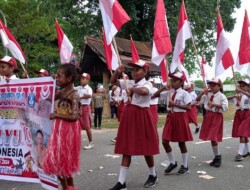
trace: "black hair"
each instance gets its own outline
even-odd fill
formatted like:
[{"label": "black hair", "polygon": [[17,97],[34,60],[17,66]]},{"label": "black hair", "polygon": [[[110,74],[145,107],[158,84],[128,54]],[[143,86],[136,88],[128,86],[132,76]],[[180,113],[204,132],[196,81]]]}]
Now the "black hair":
[{"label": "black hair", "polygon": [[37,130],[36,135],[36,137],[39,133],[43,136],[42,137],[44,136],[42,131],[41,130]]},{"label": "black hair", "polygon": [[81,72],[81,69],[80,68],[75,66],[75,65],[68,63],[66,64],[61,65],[59,69],[62,69],[64,74],[66,77],[70,77],[71,75],[72,79],[71,82],[75,82],[78,78]]}]

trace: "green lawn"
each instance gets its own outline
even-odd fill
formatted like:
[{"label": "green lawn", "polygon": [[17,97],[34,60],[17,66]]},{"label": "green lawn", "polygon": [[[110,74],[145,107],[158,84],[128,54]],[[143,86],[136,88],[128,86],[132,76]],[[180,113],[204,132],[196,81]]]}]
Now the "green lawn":
[{"label": "green lawn", "polygon": [[[110,119],[110,116],[105,115],[104,114],[102,123],[103,121],[102,127],[105,128],[118,128],[118,126],[119,124],[117,119]],[[233,105],[231,104],[229,104],[229,112],[228,110],[225,114],[224,112],[224,120],[227,121],[233,120],[235,112],[235,109]],[[157,127],[163,127],[165,123],[166,117],[166,113],[160,113],[159,115],[159,119]],[[202,115],[200,114],[198,114],[198,120],[200,124],[202,121]]]}]

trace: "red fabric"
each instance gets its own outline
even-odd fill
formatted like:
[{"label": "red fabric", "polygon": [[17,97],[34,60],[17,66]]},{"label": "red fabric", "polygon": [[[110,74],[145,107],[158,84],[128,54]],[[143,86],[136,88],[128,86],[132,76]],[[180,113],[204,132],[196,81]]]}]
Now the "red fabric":
[{"label": "red fabric", "polygon": [[239,64],[243,64],[248,63],[250,62],[250,41],[249,30],[250,24],[248,16],[247,11],[245,11],[245,15],[243,24],[241,37],[239,51]]},{"label": "red fabric", "polygon": [[172,52],[172,45],[168,27],[166,17],[166,11],[165,7],[164,2],[163,0],[158,0],[157,3],[155,20],[154,35],[154,40],[156,48],[157,48],[158,54],[163,55],[161,54],[166,54]]},{"label": "red fabric", "polygon": [[89,105],[83,105],[82,108],[82,114],[79,120],[79,121],[81,125],[81,129],[86,130],[91,128],[91,106]]},{"label": "red fabric", "polygon": [[193,124],[198,125],[197,112],[197,110],[196,105],[192,105],[191,110],[188,110],[187,113],[189,121],[189,123],[195,123]]},{"label": "red fabric", "polygon": [[153,118],[154,121],[157,128],[158,118],[159,118],[158,113],[158,105],[150,105],[150,108]]},{"label": "red fabric", "polygon": [[241,123],[238,129],[238,136],[241,137],[250,137],[250,117],[249,113],[250,114],[248,110],[246,114],[246,119]]},{"label": "red fabric", "polygon": [[165,84],[168,80],[168,68],[166,67],[168,67],[166,63],[165,59],[163,59],[160,65],[161,75],[163,84],[164,82]]},{"label": "red fabric", "polygon": [[125,106],[123,114],[121,118],[116,141],[115,150],[114,152],[117,154],[130,155],[152,155],[159,154],[159,140],[157,130],[153,121],[153,117],[150,108],[141,108],[131,104]]},{"label": "red fabric", "polygon": [[131,48],[132,56],[133,63],[134,63],[138,62],[140,58],[139,57],[137,50],[133,41],[132,36],[130,39]]},{"label": "red fabric", "polygon": [[205,67],[206,62],[203,56],[202,58],[201,69],[201,73],[203,78],[206,78]]},{"label": "red fabric", "polygon": [[112,69],[112,46],[111,48],[112,44],[112,43],[108,45],[107,42],[105,31],[103,29],[103,36],[104,48],[106,59],[107,67],[110,72]]},{"label": "red fabric", "polygon": [[81,135],[81,130],[79,121],[73,122],[59,119],[55,119],[53,126],[46,153],[45,154],[43,166],[44,171],[49,174],[54,174],[60,176],[72,176],[73,173],[79,172],[80,160]]},{"label": "red fabric", "polygon": [[188,121],[187,113],[185,112],[176,112],[172,113],[168,113],[163,131],[162,138],[164,140],[168,140],[172,142],[181,142],[192,141],[193,139],[190,129]]},{"label": "red fabric", "polygon": [[210,101],[213,102],[214,96],[213,94],[210,98]]},{"label": "red fabric", "polygon": [[[240,136],[238,136],[239,127],[243,121],[247,119],[250,115],[248,114],[250,113],[249,110],[237,110],[235,114],[234,119],[232,131],[232,137],[236,138]],[[244,126],[242,129],[242,132],[244,132]]]},{"label": "red fabric", "polygon": [[207,110],[206,114],[203,120],[202,124],[199,138],[205,141],[212,140],[210,141],[222,142],[223,130],[223,114],[218,112],[212,112],[208,110]]},{"label": "red fabric", "polygon": [[180,31],[184,24],[186,20],[188,20],[185,7],[184,1],[183,0],[181,5],[179,18],[178,27],[178,33]]},{"label": "red fabric", "polygon": [[225,70],[229,68],[229,67],[234,65],[234,60],[230,49],[229,47],[222,57],[222,63]]},{"label": "red fabric", "polygon": [[122,114],[123,114],[124,109],[125,105],[123,101],[119,103],[117,109],[117,114],[118,112],[117,117],[118,121],[120,122]]}]

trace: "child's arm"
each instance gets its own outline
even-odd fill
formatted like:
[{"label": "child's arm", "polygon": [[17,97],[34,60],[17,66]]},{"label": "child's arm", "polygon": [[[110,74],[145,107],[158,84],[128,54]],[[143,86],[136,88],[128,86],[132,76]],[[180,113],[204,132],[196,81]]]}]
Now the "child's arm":
[{"label": "child's arm", "polygon": [[140,95],[145,96],[149,94],[149,89],[145,87],[141,87],[135,88],[137,87],[132,87],[127,90],[131,91],[127,94],[131,94],[130,95],[134,93],[136,93]]},{"label": "child's arm", "polygon": [[250,93],[247,92],[242,90],[239,88],[237,88],[236,91],[237,93],[241,93],[245,95],[250,98]]},{"label": "child's arm", "polygon": [[180,105],[175,103],[174,101],[170,100],[169,99],[169,103],[168,107],[175,107],[185,110],[191,110],[191,102],[186,105]]},{"label": "child's arm", "polygon": [[118,79],[118,76],[122,74],[123,71],[124,73],[125,69],[124,65],[122,65],[118,67],[116,71],[115,71],[111,77],[110,82],[112,84],[120,87],[120,83]]},{"label": "child's arm", "polygon": [[163,91],[168,90],[169,90],[169,87],[167,86],[163,86],[163,87],[156,91],[151,97],[151,99],[153,99],[157,97],[160,97],[160,95]]},{"label": "child's arm", "polygon": [[234,96],[230,96],[226,98],[229,100],[231,100],[238,97],[235,95]]}]

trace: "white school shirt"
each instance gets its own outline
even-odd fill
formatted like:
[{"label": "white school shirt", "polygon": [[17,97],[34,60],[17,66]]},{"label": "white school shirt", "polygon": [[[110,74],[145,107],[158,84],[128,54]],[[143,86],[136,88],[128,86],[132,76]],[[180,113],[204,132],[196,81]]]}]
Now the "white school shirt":
[{"label": "white school shirt", "polygon": [[[192,102],[192,100],[188,92],[184,90],[181,88],[180,88],[176,90],[173,89],[172,89],[169,91],[165,91],[160,94],[160,98],[163,99],[167,100],[167,105],[169,104],[169,92],[171,95],[171,99],[172,101],[172,97],[175,92],[175,91],[177,92],[174,100],[175,104],[184,105],[186,105]],[[167,109],[168,111],[177,112],[186,112],[186,110],[176,107],[173,107],[173,108],[167,106]]]},{"label": "white school shirt", "polygon": [[197,95],[195,92],[196,91],[191,91],[193,92],[189,92],[189,94],[192,100],[192,104],[191,102],[192,105],[196,105],[196,101]]},{"label": "white school shirt", "polygon": [[[157,96],[156,98],[150,99],[150,105],[157,105],[158,103],[159,98]],[[153,87],[153,94],[159,90],[155,87]]]},{"label": "white school shirt", "polygon": [[125,89],[121,89],[121,92],[120,92],[118,100],[119,102],[123,101],[125,104],[128,100],[128,98],[127,93]]},{"label": "white school shirt", "polygon": [[244,94],[240,93],[239,95],[243,96],[241,98],[240,104],[241,105],[237,106],[237,100],[238,99],[234,98],[234,104],[237,110],[239,110],[250,109],[250,98]]},{"label": "white school shirt", "polygon": [[[215,94],[211,93],[213,92],[210,92],[206,95],[204,94],[201,99],[200,102],[202,104],[204,104],[205,109],[213,112],[217,112],[222,113],[226,111],[228,111],[228,101],[225,95],[219,91]],[[222,108],[218,108],[212,107],[212,108],[208,106],[208,102],[210,101],[210,98],[213,94],[214,95],[213,102],[214,103],[220,105],[222,105]]]},{"label": "white school shirt", "polygon": [[[88,85],[83,86],[85,87],[81,86],[79,86],[75,87],[75,91],[76,89],[80,98],[84,96],[85,95],[91,95],[92,97],[93,92],[92,88]],[[89,99],[80,99],[81,106],[82,105],[90,105],[91,101],[92,98],[87,98]]]},{"label": "white school shirt", "polygon": [[[129,88],[133,87],[138,88],[144,87],[148,89],[149,90],[149,94],[144,96],[142,96],[134,92],[132,96],[132,99],[131,104],[136,105],[143,108],[146,107],[150,107],[150,104],[149,104],[151,97],[153,93],[153,87],[151,83],[152,82],[149,82],[144,78],[139,81],[136,85],[134,80],[126,80],[127,84],[128,89]],[[120,82],[120,86],[122,89],[126,89],[126,84],[124,80],[119,80]]]}]

